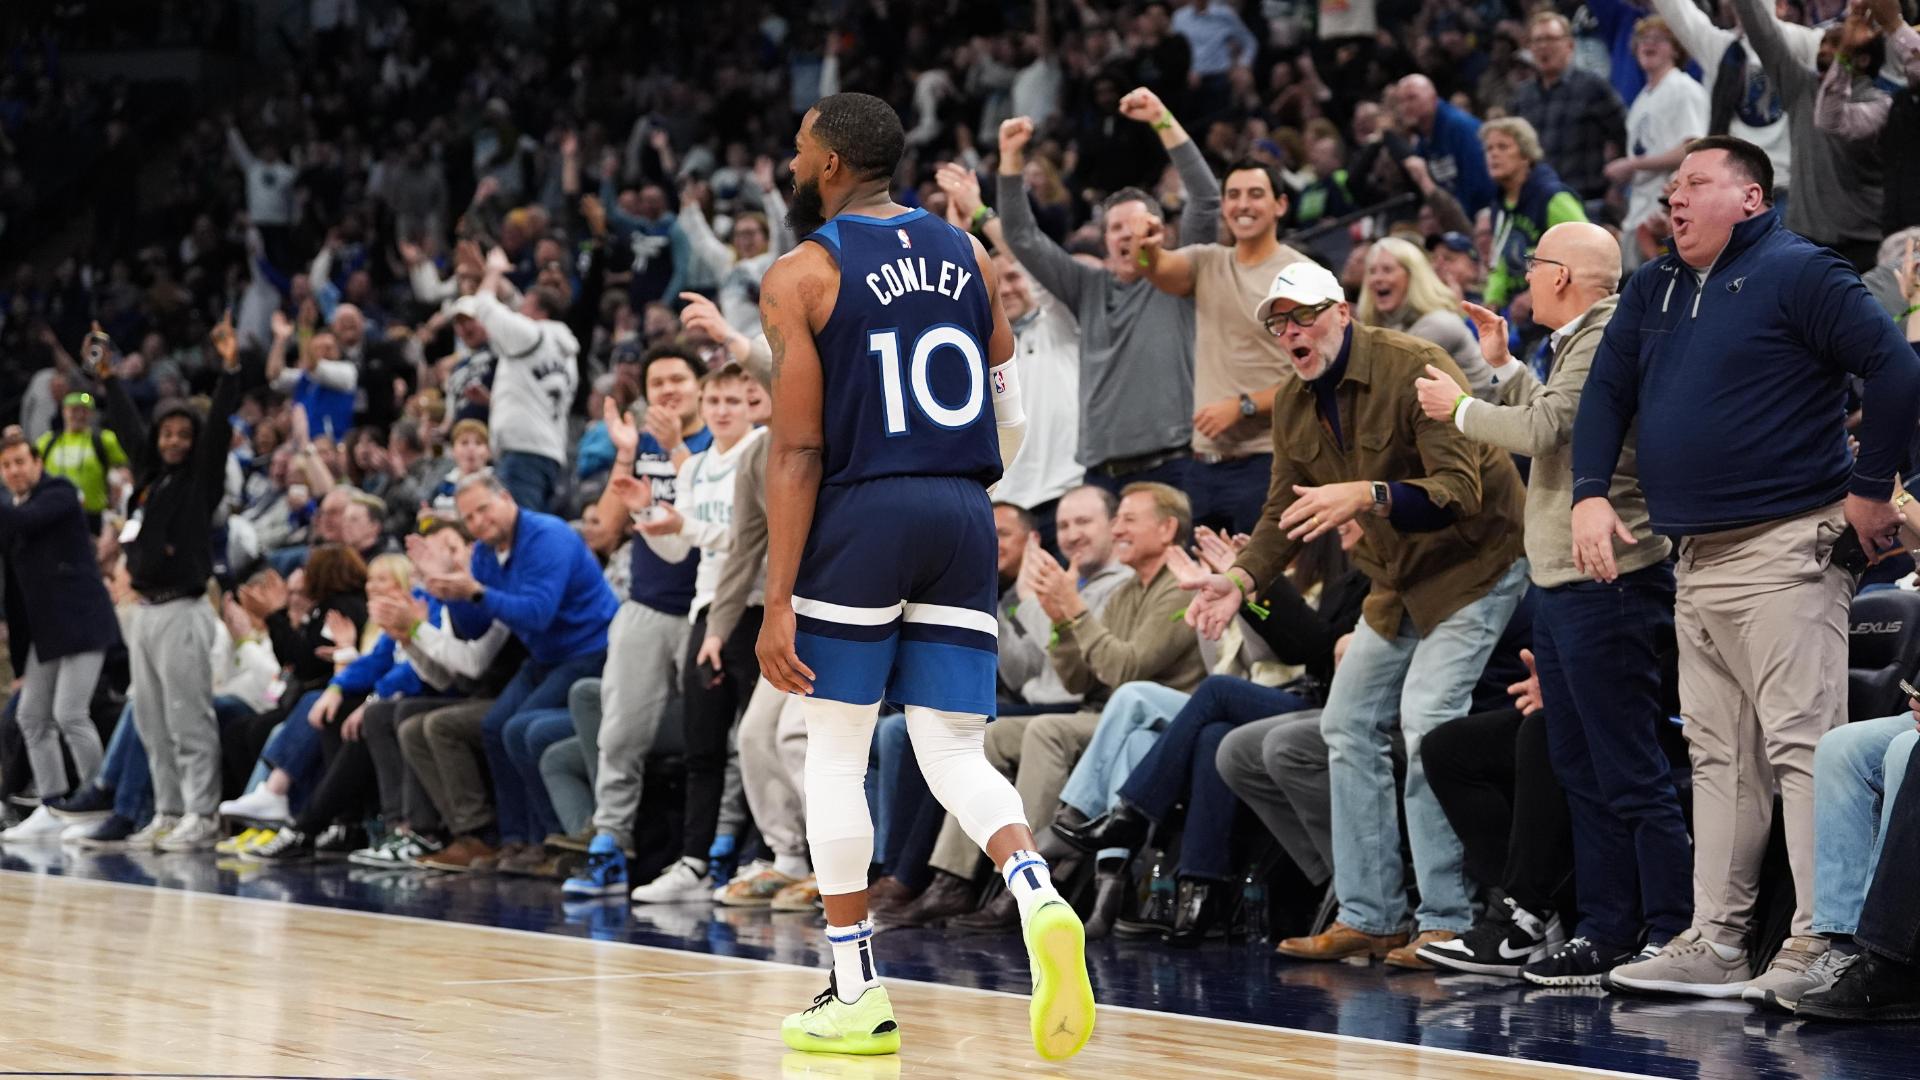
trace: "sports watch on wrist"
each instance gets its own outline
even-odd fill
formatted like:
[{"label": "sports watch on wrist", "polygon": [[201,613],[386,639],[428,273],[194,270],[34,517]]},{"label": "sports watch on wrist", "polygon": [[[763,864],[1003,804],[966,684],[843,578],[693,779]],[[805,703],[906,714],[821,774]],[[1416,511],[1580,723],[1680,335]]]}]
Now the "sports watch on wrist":
[{"label": "sports watch on wrist", "polygon": [[1378,481],[1370,482],[1370,489],[1373,512],[1379,516],[1386,516],[1390,506],[1390,490],[1387,483]]},{"label": "sports watch on wrist", "polygon": [[1248,418],[1254,417],[1257,413],[1257,406],[1248,394],[1242,392],[1239,396],[1239,411],[1242,416]]}]

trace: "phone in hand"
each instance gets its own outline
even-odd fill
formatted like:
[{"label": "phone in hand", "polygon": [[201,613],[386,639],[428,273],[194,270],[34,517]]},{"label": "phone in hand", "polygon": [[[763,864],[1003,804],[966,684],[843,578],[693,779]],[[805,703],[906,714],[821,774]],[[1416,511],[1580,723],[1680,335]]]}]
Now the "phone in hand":
[{"label": "phone in hand", "polygon": [[107,358],[111,349],[111,338],[104,332],[97,329],[88,333],[83,346],[85,361],[89,368],[96,373],[102,373],[107,366]]},{"label": "phone in hand", "polygon": [[1839,565],[1855,578],[1862,576],[1876,560],[1863,546],[1857,533],[1852,526],[1848,524],[1836,541],[1831,554],[1832,561]]},{"label": "phone in hand", "polygon": [[1903,677],[1898,682],[1898,686],[1909,700],[1915,700],[1920,699],[1920,688],[1916,688],[1913,684]]}]

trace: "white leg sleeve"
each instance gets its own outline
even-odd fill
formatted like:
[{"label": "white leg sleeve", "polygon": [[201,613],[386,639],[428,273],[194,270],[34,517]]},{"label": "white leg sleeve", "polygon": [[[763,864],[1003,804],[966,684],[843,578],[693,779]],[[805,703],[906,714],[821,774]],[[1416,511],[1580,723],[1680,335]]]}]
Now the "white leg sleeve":
[{"label": "white leg sleeve", "polygon": [[966,833],[984,851],[991,836],[1008,825],[1028,825],[1018,793],[1009,781],[989,764],[984,753],[986,718],[978,714],[944,712],[910,705],[905,712],[909,733],[920,768],[932,794],[953,815]]},{"label": "white leg sleeve", "polygon": [[808,739],[804,772],[807,836],[820,889],[823,895],[841,895],[864,891],[873,854],[874,830],[865,795],[865,779],[878,712],[878,703],[863,706],[811,698],[800,699]]}]

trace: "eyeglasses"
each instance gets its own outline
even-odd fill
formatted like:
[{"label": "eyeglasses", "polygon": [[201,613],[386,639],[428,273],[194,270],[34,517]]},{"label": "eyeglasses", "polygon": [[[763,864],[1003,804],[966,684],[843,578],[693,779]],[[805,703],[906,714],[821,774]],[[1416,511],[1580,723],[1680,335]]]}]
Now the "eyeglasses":
[{"label": "eyeglasses", "polygon": [[1331,309],[1338,301],[1330,300],[1317,305],[1296,307],[1286,312],[1275,312],[1263,323],[1270,334],[1278,338],[1285,334],[1289,322],[1302,328],[1309,328],[1316,322],[1320,315]]},{"label": "eyeglasses", "polygon": [[1524,257],[1524,272],[1530,274],[1538,264],[1552,265],[1565,268],[1567,264],[1562,261],[1542,258],[1530,254]]}]

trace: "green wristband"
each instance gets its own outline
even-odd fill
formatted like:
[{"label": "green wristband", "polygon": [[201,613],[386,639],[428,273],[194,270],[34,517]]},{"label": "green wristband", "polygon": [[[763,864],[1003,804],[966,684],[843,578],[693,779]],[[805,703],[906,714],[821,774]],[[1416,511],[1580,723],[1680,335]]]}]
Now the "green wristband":
[{"label": "green wristband", "polygon": [[1174,121],[1169,111],[1163,111],[1160,118],[1152,122],[1151,127],[1155,132],[1165,131],[1170,129],[1174,126]]}]

